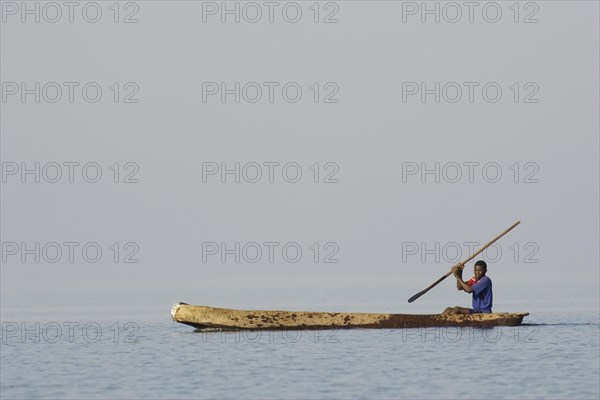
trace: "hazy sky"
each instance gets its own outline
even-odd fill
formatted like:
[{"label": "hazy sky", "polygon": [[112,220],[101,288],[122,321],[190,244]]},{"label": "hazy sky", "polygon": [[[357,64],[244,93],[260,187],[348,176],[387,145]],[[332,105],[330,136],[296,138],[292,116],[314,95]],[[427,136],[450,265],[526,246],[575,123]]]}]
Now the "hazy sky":
[{"label": "hazy sky", "polygon": [[[97,2],[102,13],[79,2],[69,23],[69,9],[39,6],[40,23],[21,9],[21,2],[3,2],[1,36],[2,275],[3,302],[27,297],[32,287],[76,287],[109,294],[118,285],[156,289],[211,284],[211,289],[225,293],[238,287],[279,285],[297,291],[325,278],[343,286],[399,284],[407,298],[445,273],[459,254],[466,259],[472,242],[485,243],[518,219],[523,223],[499,242],[500,253],[486,254],[495,283],[533,278],[540,287],[575,278],[599,282],[599,38],[598,2],[532,2],[515,9],[512,1],[457,9],[438,2],[440,22],[420,9],[421,2],[314,2],[276,2],[272,9],[262,3],[227,3],[239,15],[223,13],[221,2],[143,1],[121,4],[117,14],[112,2]],[[4,290],[24,286],[25,291]]]}]

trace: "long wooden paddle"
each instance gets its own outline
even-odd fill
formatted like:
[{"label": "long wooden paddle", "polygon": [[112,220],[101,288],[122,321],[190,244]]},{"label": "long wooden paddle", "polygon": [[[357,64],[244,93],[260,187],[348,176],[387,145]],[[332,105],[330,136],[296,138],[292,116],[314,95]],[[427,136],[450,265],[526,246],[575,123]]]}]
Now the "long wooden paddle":
[{"label": "long wooden paddle", "polygon": [[[453,267],[461,264],[465,264],[474,258],[482,252],[488,247],[499,239],[515,227],[521,222],[519,220],[512,225],[492,240],[483,246],[476,252],[468,258],[460,263],[455,264]],[[451,270],[425,289],[409,298],[407,302],[411,303],[426,293],[453,273],[452,268]]]}]

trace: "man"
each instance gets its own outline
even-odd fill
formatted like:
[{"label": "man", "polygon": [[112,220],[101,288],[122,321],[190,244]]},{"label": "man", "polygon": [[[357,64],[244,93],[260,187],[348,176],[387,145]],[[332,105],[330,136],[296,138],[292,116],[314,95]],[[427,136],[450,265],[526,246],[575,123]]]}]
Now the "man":
[{"label": "man", "polygon": [[462,271],[465,265],[461,263],[452,267],[453,273],[457,280],[457,289],[465,291],[467,293],[472,293],[472,308],[456,307],[447,307],[441,315],[457,314],[492,313],[492,303],[493,299],[492,288],[492,280],[486,275],[487,269],[487,264],[482,260],[475,262],[474,271],[474,276],[467,282],[463,281],[462,276]]}]

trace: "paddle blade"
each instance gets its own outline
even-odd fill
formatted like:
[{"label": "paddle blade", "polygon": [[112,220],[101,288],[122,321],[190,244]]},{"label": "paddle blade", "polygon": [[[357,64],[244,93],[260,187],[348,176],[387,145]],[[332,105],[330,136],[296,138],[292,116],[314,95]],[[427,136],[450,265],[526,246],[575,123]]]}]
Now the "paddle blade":
[{"label": "paddle blade", "polygon": [[409,303],[411,303],[420,297],[428,291],[426,290],[424,290],[414,295],[410,298],[408,300]]}]

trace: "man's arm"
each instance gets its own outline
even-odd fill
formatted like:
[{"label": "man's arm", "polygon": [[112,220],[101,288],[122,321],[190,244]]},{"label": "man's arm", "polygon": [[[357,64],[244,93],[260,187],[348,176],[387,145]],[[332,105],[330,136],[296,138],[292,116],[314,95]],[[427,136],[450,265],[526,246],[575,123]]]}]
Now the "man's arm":
[{"label": "man's arm", "polygon": [[460,281],[462,281],[462,272],[463,272],[461,268],[459,267],[456,274],[454,274],[457,279],[457,288],[459,291],[463,289],[459,282]]},{"label": "man's arm", "polygon": [[468,293],[472,293],[473,291],[472,287],[462,280],[462,278],[457,276],[457,286],[460,286],[461,289],[458,290],[463,290]]},{"label": "man's arm", "polygon": [[463,281],[462,276],[462,269],[465,268],[463,264],[452,267],[453,273],[457,280],[457,288],[459,291],[462,290],[468,293],[472,293],[473,289],[467,283]]}]

